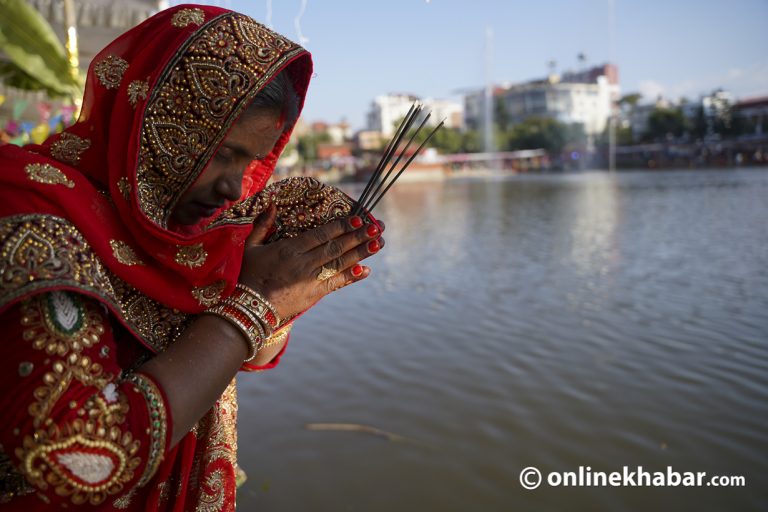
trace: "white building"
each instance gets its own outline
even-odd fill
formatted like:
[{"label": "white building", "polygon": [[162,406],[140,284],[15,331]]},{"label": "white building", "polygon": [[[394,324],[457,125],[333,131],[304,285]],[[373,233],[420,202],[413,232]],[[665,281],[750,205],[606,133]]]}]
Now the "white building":
[{"label": "white building", "polygon": [[[515,124],[534,116],[554,118],[565,123],[581,123],[587,135],[593,136],[602,133],[612,112],[613,105],[619,96],[618,72],[615,66],[607,64],[577,73],[566,73],[562,76],[553,75],[545,79],[500,87],[496,87],[494,91],[495,104],[494,115],[505,115],[507,124]],[[479,129],[482,125],[484,94],[482,90],[470,94],[465,97],[465,122],[471,129]]]},{"label": "white building", "polygon": [[380,132],[387,138],[393,136],[399,122],[406,116],[413,103],[418,100],[423,104],[425,112],[433,112],[426,126],[436,126],[441,120],[445,119],[445,126],[451,128],[458,128],[462,126],[463,120],[463,107],[461,103],[454,101],[428,98],[420,101],[417,96],[408,94],[390,94],[377,96],[371,104],[371,108],[367,116],[367,129]]},{"label": "white building", "polygon": [[463,115],[464,109],[462,103],[456,101],[427,98],[421,102],[424,104],[425,111],[433,112],[428,125],[437,125],[440,121],[445,120],[444,126],[448,128],[461,128],[463,125]]}]

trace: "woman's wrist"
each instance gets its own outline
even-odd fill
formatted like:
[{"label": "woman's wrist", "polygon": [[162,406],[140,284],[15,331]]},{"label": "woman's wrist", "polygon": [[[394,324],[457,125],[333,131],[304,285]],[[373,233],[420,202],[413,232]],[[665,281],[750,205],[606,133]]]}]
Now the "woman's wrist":
[{"label": "woman's wrist", "polygon": [[238,283],[234,292],[228,297],[204,312],[212,315],[217,316],[227,321],[241,333],[248,347],[248,352],[243,361],[248,362],[253,361],[279,326],[281,320],[274,306],[261,294],[242,283]]}]

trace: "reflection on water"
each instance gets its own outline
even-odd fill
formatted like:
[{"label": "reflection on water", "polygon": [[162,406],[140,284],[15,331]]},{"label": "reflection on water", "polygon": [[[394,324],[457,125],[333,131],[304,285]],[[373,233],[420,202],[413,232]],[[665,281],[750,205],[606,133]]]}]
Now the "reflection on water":
[{"label": "reflection on water", "polygon": [[[251,477],[238,498],[242,510],[441,510],[640,510],[678,508],[697,510],[765,510],[768,494],[768,254],[768,173],[761,171],[686,172],[526,176],[494,180],[398,185],[377,212],[387,223],[387,248],[371,262],[372,278],[326,299],[299,321],[284,361],[276,371],[240,377],[240,462]],[[594,471],[620,471],[623,465],[746,476],[746,489],[544,488],[525,492],[518,483],[518,471],[529,465],[547,471],[572,471],[587,465]],[[409,438],[399,444],[361,433],[307,431],[303,425],[314,422],[365,423]]]}]

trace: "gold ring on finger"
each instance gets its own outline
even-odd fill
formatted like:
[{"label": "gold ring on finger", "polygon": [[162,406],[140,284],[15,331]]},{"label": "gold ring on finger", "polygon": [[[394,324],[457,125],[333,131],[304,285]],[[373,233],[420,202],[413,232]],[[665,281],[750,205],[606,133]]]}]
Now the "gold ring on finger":
[{"label": "gold ring on finger", "polygon": [[319,281],[324,281],[332,277],[338,273],[338,270],[324,266],[322,266],[316,278]]}]

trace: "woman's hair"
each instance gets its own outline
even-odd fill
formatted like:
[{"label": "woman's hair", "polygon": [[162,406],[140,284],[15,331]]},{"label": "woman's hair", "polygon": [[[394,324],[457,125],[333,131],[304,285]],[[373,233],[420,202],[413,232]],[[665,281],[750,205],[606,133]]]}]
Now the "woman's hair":
[{"label": "woman's hair", "polygon": [[286,70],[284,69],[273,78],[264,88],[259,91],[245,111],[242,113],[244,117],[255,115],[258,111],[266,109],[275,111],[280,113],[280,118],[285,130],[296,122],[299,112],[299,99],[291,82]]}]

